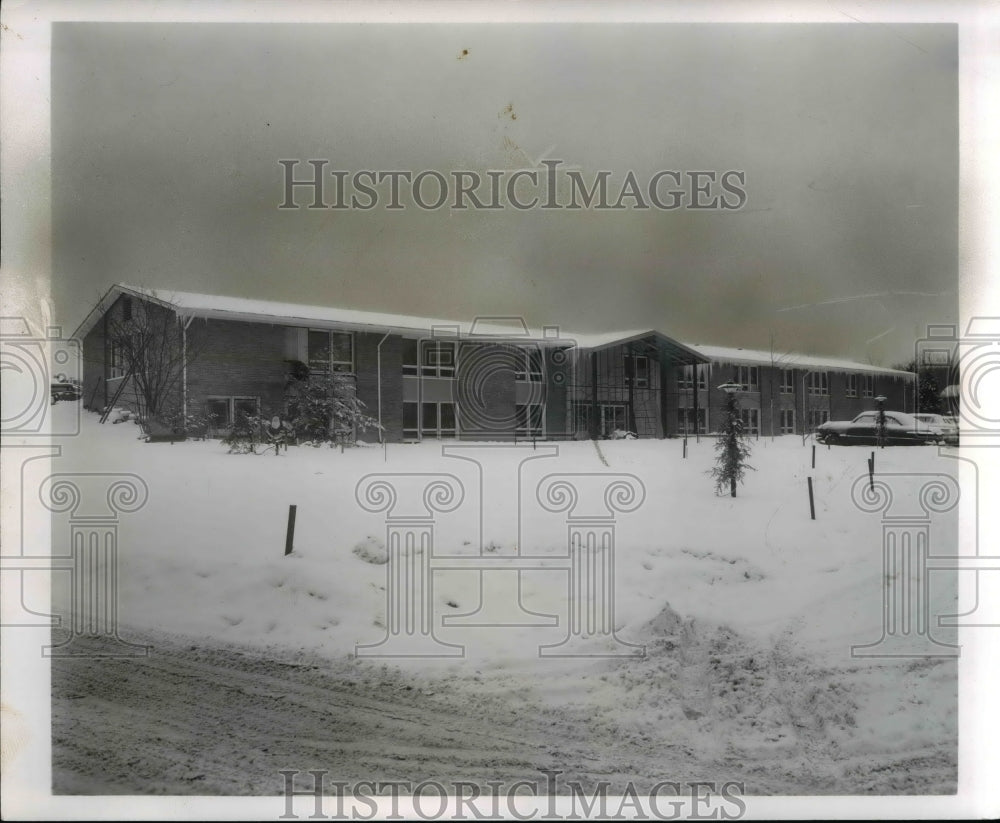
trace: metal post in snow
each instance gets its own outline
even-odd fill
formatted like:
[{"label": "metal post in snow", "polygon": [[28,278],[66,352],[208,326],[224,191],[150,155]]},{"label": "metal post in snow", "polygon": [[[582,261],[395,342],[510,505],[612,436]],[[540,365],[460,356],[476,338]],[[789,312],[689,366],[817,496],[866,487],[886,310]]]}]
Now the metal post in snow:
[{"label": "metal post in snow", "polygon": [[807,477],[808,486],[808,490],[810,510],[811,519],[816,520],[815,513],[814,500],[813,481],[811,476]]},{"label": "metal post in snow", "polygon": [[815,469],[816,463],[816,447],[814,443],[812,446],[812,468]]},{"label": "metal post in snow", "polygon": [[683,440],[683,450],[682,454],[683,458],[687,459],[688,444],[688,440],[686,435]]},{"label": "metal post in snow", "polygon": [[874,491],[874,482],[873,478],[874,470],[875,456],[875,452],[873,451],[868,461],[868,465],[870,482],[870,489]]},{"label": "metal post in snow", "polygon": [[289,506],[288,518],[286,532],[285,557],[292,553],[293,547],[294,534],[297,506],[293,504]]}]

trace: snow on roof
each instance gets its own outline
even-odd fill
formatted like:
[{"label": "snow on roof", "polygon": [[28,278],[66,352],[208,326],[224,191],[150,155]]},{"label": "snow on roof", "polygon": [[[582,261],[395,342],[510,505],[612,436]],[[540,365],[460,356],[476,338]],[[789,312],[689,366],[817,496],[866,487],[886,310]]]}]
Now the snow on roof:
[{"label": "snow on roof", "polygon": [[912,373],[894,369],[842,359],[823,357],[778,351],[772,352],[768,351],[695,344],[687,344],[693,349],[714,361],[734,364],[767,365],[836,371],[844,371],[887,374],[896,374],[902,376],[913,377]]},{"label": "snow on roof", "polygon": [[[439,330],[442,335],[457,332],[462,336],[522,337],[535,341],[551,339],[553,343],[572,343],[584,349],[600,348],[652,336],[658,337],[677,353],[697,353],[710,360],[735,364],[772,365],[772,352],[681,343],[653,329],[624,330],[595,333],[577,333],[556,327],[548,327],[542,330],[529,328],[520,317],[485,317],[462,321],[331,307],[139,287],[117,284],[91,313],[75,334],[82,337],[95,317],[106,310],[118,293],[127,292],[172,305],[184,316],[263,322],[286,325],[311,325],[383,333],[389,331],[406,336],[426,336]],[[911,373],[847,360],[774,352],[773,364],[826,370],[895,374],[912,377]]]},{"label": "snow on roof", "polygon": [[119,284],[120,289],[176,306],[181,315],[224,319],[261,321],[262,317],[273,323],[294,325],[313,324],[323,326],[328,325],[355,330],[383,332],[387,330],[408,335],[427,335],[439,328],[444,335],[457,328],[461,336],[525,337],[534,340],[549,338],[562,343],[575,343],[582,348],[591,348],[656,333],[651,330],[633,330],[580,334],[558,328],[558,338],[545,330],[529,328],[520,317],[484,317],[461,321],[457,320],[290,303],[159,289],[150,289]]}]

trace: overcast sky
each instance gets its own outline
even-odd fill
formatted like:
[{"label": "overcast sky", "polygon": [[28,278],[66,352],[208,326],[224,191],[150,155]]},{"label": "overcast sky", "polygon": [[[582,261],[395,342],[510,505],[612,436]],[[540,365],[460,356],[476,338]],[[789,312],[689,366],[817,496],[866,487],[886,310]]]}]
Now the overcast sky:
[{"label": "overcast sky", "polygon": [[[956,25],[296,25],[56,23],[52,43],[53,296],[59,321],[72,330],[106,287],[118,281],[144,286],[462,319],[483,315],[524,315],[530,323],[586,331],[654,327],[687,342],[767,348],[772,334],[777,350],[844,356],[887,365],[905,360],[927,323],[957,322],[958,108]],[[609,169],[614,193],[631,169],[642,182],[659,170],[745,170],[747,203],[738,211],[453,210],[281,211],[283,171],[278,159],[325,159],[336,169],[479,171],[528,167],[541,157],[562,160],[588,178]]]}]

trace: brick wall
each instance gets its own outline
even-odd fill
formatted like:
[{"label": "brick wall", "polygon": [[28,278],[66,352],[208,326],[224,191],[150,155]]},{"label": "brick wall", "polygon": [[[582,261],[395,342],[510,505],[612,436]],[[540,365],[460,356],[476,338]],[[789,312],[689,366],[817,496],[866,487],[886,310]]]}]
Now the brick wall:
[{"label": "brick wall", "polygon": [[[386,338],[381,346],[381,414],[384,431],[383,436],[387,442],[402,442],[402,411],[403,389],[402,358],[402,338],[395,334]],[[375,419],[379,418],[379,344],[385,334],[371,333],[357,333],[355,337],[355,356],[357,396],[366,406],[365,413]],[[372,430],[368,433],[359,433],[359,438],[372,440],[377,438],[377,433]]]},{"label": "brick wall", "polygon": [[286,352],[286,328],[282,326],[211,319],[194,319],[187,332],[190,361],[187,376],[189,414],[204,413],[204,402],[210,396],[259,397],[262,412],[266,415],[284,412],[285,388],[289,368]]}]

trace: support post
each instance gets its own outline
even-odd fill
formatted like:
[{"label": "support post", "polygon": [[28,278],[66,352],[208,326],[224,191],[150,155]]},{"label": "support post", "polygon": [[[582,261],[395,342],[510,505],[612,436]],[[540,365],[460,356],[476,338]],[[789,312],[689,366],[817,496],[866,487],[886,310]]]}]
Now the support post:
[{"label": "support post", "polygon": [[291,554],[293,550],[293,545],[295,525],[297,506],[293,504],[289,506],[286,534],[285,552],[284,553],[286,557]]}]

